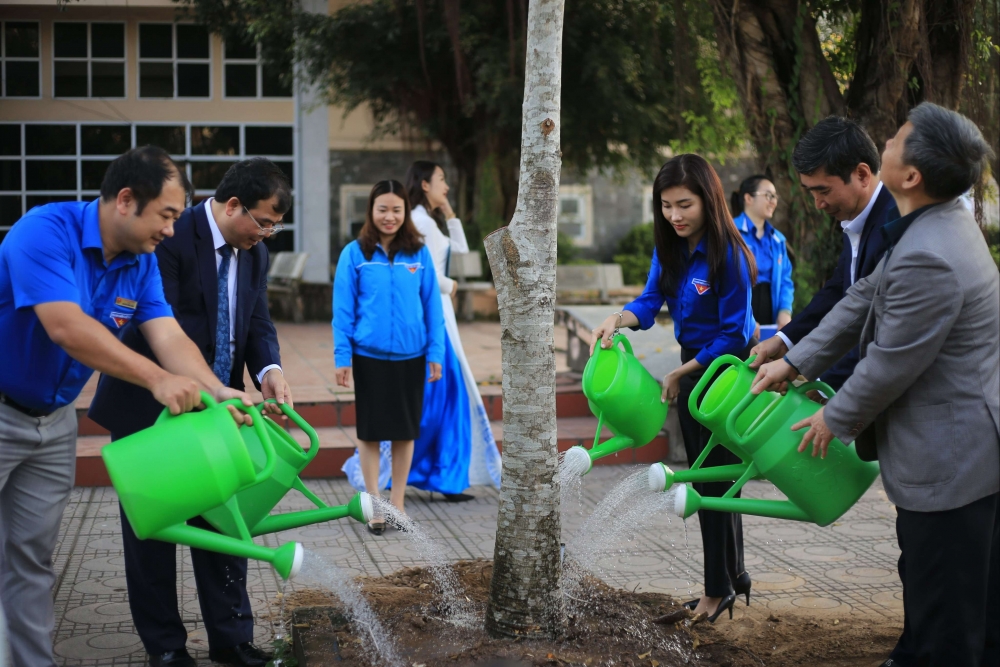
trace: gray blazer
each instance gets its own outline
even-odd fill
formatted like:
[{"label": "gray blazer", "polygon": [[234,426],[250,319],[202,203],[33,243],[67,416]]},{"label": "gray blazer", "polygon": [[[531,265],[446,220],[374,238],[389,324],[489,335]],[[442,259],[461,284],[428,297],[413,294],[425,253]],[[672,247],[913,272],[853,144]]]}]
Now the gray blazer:
[{"label": "gray blazer", "polygon": [[1000,491],[1000,275],[973,217],[959,200],[953,200],[926,210],[915,219],[886,259],[866,278],[857,282],[809,335],[802,339],[788,354],[788,359],[807,379],[819,376],[860,340],[860,361],[851,377],[825,407],[824,418],[836,437],[849,444],[874,421],[878,455],[887,496],[896,505],[912,511],[940,511],[953,509]]}]

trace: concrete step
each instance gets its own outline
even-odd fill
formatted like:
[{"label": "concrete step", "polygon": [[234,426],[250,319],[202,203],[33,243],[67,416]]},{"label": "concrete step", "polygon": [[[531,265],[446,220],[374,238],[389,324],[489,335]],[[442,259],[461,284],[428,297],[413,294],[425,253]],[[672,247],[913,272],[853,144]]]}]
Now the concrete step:
[{"label": "concrete step", "polygon": [[[307,478],[344,477],[341,468],[357,447],[356,433],[353,426],[329,426],[316,428],[321,450],[302,475]],[[110,480],[100,455],[100,449],[111,441],[108,435],[85,435],[78,438],[77,453],[76,486],[110,486]],[[562,452],[577,444],[589,447],[592,443],[597,426],[597,419],[592,416],[582,417],[558,417],[557,422],[557,438],[558,450]],[[670,441],[664,431],[652,442],[641,448],[627,450],[600,460],[598,464],[626,464],[651,463],[668,459]],[[503,421],[492,421],[491,426],[496,440],[502,451],[503,444]],[[302,431],[292,427],[289,432],[305,446],[309,444]],[[609,439],[612,434],[604,427],[601,440]]]}]

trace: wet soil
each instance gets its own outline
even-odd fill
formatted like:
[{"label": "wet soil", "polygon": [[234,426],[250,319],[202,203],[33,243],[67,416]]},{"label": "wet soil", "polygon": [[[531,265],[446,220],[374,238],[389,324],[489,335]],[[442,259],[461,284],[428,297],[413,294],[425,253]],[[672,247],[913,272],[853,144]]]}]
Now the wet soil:
[{"label": "wet soil", "polygon": [[[692,617],[672,597],[651,593],[632,593],[609,587],[596,579],[584,579],[567,600],[567,623],[564,635],[556,641],[544,641],[488,638],[480,627],[461,629],[446,621],[430,574],[422,568],[407,568],[381,578],[360,578],[364,595],[395,640],[407,667],[473,667],[598,666],[663,667],[673,666],[788,667],[803,665],[845,666],[876,666],[886,659],[901,631],[901,623],[883,617],[852,615],[838,617],[775,614],[759,603],[748,608],[739,600],[734,621],[723,615],[714,625]],[[373,664],[359,639],[354,634],[341,606],[331,593],[315,590],[292,592],[285,601],[286,622],[291,626],[297,667],[350,667]],[[492,564],[485,560],[456,562],[454,568],[481,620],[488,596]]]}]

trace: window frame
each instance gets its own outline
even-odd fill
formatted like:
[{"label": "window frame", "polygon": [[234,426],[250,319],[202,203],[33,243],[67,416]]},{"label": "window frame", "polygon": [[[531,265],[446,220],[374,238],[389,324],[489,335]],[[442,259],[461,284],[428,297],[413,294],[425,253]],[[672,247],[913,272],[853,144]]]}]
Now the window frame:
[{"label": "window frame", "polygon": [[[128,83],[129,74],[128,61],[128,44],[129,38],[128,21],[101,21],[75,20],[63,21],[52,21],[51,26],[52,37],[51,41],[52,89],[52,99],[108,99],[117,100],[128,99],[129,88]],[[55,24],[87,24],[87,57],[56,57],[55,52]],[[123,25],[123,56],[119,58],[96,58],[91,55],[92,49],[92,23]],[[56,96],[56,62],[84,62],[87,66],[87,96]],[[95,97],[92,93],[93,81],[92,66],[93,62],[102,63],[123,63],[123,95],[119,97]]]},{"label": "window frame", "polygon": [[[42,48],[42,30],[40,21],[24,20],[13,20],[5,19],[0,21],[0,84],[0,99],[27,99],[34,100],[42,98],[43,82],[41,62]],[[6,54],[6,24],[11,23],[35,23],[38,27],[39,43],[38,54],[35,58],[18,56],[9,58]],[[8,62],[36,62],[38,75],[38,92],[37,96],[6,95],[6,66]]]},{"label": "window frame", "polygon": [[[254,59],[244,58],[227,58],[226,53],[226,45],[223,39],[222,48],[222,98],[229,100],[275,100],[288,101],[294,99],[294,91],[290,91],[289,95],[283,96],[264,95],[263,88],[263,64],[261,58],[261,48],[259,44],[255,44],[256,55]],[[228,64],[239,65],[255,65],[255,96],[230,96],[226,93],[227,75],[227,68]]]},{"label": "window frame", "polygon": [[[113,160],[120,155],[86,154],[82,152],[82,138],[83,128],[96,126],[111,127],[130,126],[130,147],[136,147],[138,126],[183,127],[185,132],[184,154],[171,154],[173,159],[184,164],[185,172],[190,180],[192,173],[192,164],[199,162],[235,162],[258,155],[246,153],[246,127],[253,127],[295,128],[292,124],[272,122],[220,123],[190,122],[148,122],[130,123],[109,121],[95,122],[16,121],[1,124],[20,126],[21,149],[19,155],[0,156],[0,160],[20,161],[20,191],[0,190],[0,196],[20,196],[22,216],[27,212],[27,196],[56,196],[73,197],[78,201],[88,201],[99,196],[99,190],[83,188],[83,160]],[[26,129],[28,125],[39,126],[58,126],[73,125],[75,129],[76,152],[71,155],[36,156],[26,154]],[[43,190],[28,190],[26,180],[27,160],[50,161],[76,161],[76,187],[71,189]],[[233,155],[200,155],[191,153],[191,126],[239,127],[239,152]],[[294,233],[294,242],[296,249],[301,247],[299,216],[294,214],[299,211],[295,179],[290,179],[293,201],[293,220],[285,224],[281,234]],[[295,145],[293,141],[292,155],[259,155],[276,162],[290,162],[296,169]],[[215,190],[202,188],[194,191],[194,198],[213,196]],[[12,226],[0,226],[0,234],[8,231]]]},{"label": "window frame", "polygon": [[594,227],[593,194],[592,186],[588,184],[559,184],[559,211],[557,218],[561,213],[563,199],[577,199],[584,208],[582,218],[583,232],[578,235],[565,234],[573,241],[573,245],[577,247],[593,247]]},{"label": "window frame", "polygon": [[[189,100],[208,101],[213,100],[213,79],[214,63],[212,39],[212,33],[208,31],[208,58],[180,58],[177,54],[177,25],[198,25],[193,22],[139,21],[136,25],[136,100],[178,100],[185,101]],[[157,96],[141,96],[141,71],[143,63],[171,63],[173,75],[173,95],[169,97]],[[171,44],[172,54],[171,58],[142,58],[141,53],[141,29],[143,25],[171,25]],[[179,81],[178,74],[178,64],[200,64],[208,66],[208,95],[203,97],[187,96],[178,96]],[[173,123],[168,125],[176,126],[181,124]]]},{"label": "window frame", "polygon": [[363,197],[367,200],[375,183],[366,184],[346,183],[339,186],[339,206],[340,216],[338,225],[340,234],[340,239],[341,245],[345,245],[354,239],[351,235],[349,218],[350,210],[349,206],[355,197]]}]

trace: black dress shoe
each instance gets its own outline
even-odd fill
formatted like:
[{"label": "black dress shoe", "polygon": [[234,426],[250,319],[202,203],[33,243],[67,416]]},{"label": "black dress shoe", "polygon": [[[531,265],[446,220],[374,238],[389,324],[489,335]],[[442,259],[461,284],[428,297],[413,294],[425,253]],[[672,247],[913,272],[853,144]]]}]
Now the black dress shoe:
[{"label": "black dress shoe", "polygon": [[173,651],[169,651],[159,654],[148,654],[148,659],[150,667],[196,667],[197,663],[188,653],[185,648]]},{"label": "black dress shoe", "polygon": [[241,644],[223,649],[209,651],[209,656],[212,661],[238,667],[265,667],[272,655],[255,646],[250,641]]},{"label": "black dress shoe", "polygon": [[475,496],[463,493],[451,494],[446,493],[442,493],[446,502],[452,503],[456,503],[467,502],[475,499]]}]

